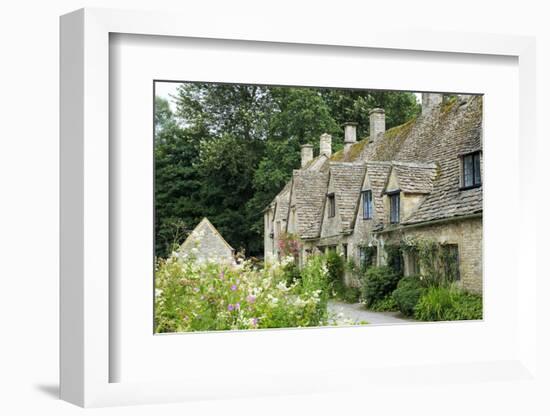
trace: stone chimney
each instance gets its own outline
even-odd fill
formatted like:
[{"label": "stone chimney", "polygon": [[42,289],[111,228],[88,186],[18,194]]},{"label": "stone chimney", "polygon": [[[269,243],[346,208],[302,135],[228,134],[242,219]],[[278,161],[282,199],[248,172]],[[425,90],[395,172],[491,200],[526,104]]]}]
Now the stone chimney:
[{"label": "stone chimney", "polygon": [[431,113],[433,109],[441,104],[443,100],[443,94],[429,93],[422,93],[422,116]]},{"label": "stone chimney", "polygon": [[369,136],[371,142],[377,140],[378,136],[384,133],[386,128],[385,125],[385,113],[384,109],[380,108],[374,108],[369,111],[369,121],[370,127]]},{"label": "stone chimney", "polygon": [[325,133],[320,136],[320,155],[325,155],[328,157],[330,157],[332,153],[332,139],[331,135]]},{"label": "stone chimney", "polygon": [[462,105],[466,103],[468,103],[467,102],[471,96],[472,95],[466,94],[457,94],[457,98],[458,102]]},{"label": "stone chimney", "polygon": [[313,158],[313,145],[309,144],[305,144],[301,146],[301,166],[302,168],[306,166]]},{"label": "stone chimney", "polygon": [[344,152],[347,152],[351,146],[357,142],[357,138],[356,131],[358,123],[354,122],[347,122],[343,124],[344,128]]}]

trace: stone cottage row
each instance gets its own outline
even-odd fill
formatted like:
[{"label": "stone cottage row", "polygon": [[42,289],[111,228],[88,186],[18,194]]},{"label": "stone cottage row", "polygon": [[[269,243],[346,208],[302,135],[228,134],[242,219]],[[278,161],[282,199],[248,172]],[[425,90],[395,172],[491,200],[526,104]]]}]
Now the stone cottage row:
[{"label": "stone cottage row", "polygon": [[[344,128],[344,149],[332,154],[331,135],[325,134],[320,137],[320,154],[314,158],[312,145],[302,146],[301,168],[293,171],[292,178],[264,211],[264,245],[266,261],[274,261],[280,256],[278,240],[285,235],[292,234],[301,240],[300,263],[315,252],[335,249],[347,259],[356,263],[383,265],[388,259],[386,247],[417,239],[427,239],[437,242],[457,260],[456,281],[467,290],[481,292],[482,285],[482,97],[461,95],[449,98],[439,94],[422,94],[422,114],[403,125],[386,131],[384,109],[374,109],[369,113],[370,131],[369,137],[356,141],[356,123],[345,123]],[[418,258],[405,254],[402,260],[405,275],[418,273]]]}]

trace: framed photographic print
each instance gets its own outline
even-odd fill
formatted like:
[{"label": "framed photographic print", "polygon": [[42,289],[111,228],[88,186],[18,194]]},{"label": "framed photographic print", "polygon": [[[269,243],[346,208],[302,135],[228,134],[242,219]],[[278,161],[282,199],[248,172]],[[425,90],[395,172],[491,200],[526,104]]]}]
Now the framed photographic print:
[{"label": "framed photographic print", "polygon": [[[327,38],[326,32],[279,31],[269,27],[236,36],[227,25],[209,29],[171,14],[84,9],[61,18],[61,396],[82,407],[277,394],[313,393],[366,388],[375,391],[396,378],[404,385],[462,380],[468,382],[529,379],[534,369],[535,327],[535,273],[519,276],[518,271],[533,267],[525,241],[532,231],[526,205],[533,154],[524,148],[534,136],[527,107],[533,107],[533,39],[475,34],[437,34],[344,30]],[[499,225],[508,214],[517,213],[521,227],[506,228]]]}]

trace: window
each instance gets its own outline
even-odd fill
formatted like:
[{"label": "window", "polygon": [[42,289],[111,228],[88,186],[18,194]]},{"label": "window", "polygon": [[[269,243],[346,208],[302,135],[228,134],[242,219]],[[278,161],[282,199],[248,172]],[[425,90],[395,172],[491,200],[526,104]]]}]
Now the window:
[{"label": "window", "polygon": [[390,202],[390,223],[393,224],[399,223],[400,219],[400,197],[399,192],[395,192],[397,193],[389,194]]},{"label": "window", "polygon": [[330,246],[326,246],[325,249],[325,254],[328,254],[332,252],[336,252],[336,246],[334,245]]},{"label": "window", "polygon": [[442,247],[442,257],[445,279],[448,281],[456,281],[460,280],[459,263],[459,253],[457,244],[443,244]]},{"label": "window", "polygon": [[371,190],[367,190],[362,192],[363,198],[363,219],[371,219],[372,217],[372,192]]},{"label": "window", "polygon": [[328,210],[328,217],[334,217],[335,215],[335,197],[334,193],[330,193],[332,194],[327,194]]},{"label": "window", "polygon": [[359,260],[360,266],[364,271],[368,267],[372,266],[376,266],[377,258],[377,248],[374,246],[360,246],[359,249]]},{"label": "window", "polygon": [[471,188],[481,186],[480,156],[480,152],[475,152],[463,156],[462,159],[463,184],[463,188]]},{"label": "window", "polygon": [[416,251],[410,250],[412,251],[407,252],[407,275],[418,275],[420,272],[418,254]]},{"label": "window", "polygon": [[342,245],[343,251],[344,260],[347,260],[348,256],[348,245],[346,244],[344,244]]}]

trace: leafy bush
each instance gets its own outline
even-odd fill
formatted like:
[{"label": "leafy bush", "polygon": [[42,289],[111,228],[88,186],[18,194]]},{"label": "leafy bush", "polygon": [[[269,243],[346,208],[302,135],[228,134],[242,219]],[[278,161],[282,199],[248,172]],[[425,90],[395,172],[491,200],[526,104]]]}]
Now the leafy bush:
[{"label": "leafy bush", "polygon": [[379,267],[374,267],[368,268],[361,281],[362,291],[362,296],[366,303],[367,307],[370,307],[375,301],[384,299],[388,295],[392,293],[395,289],[400,278],[400,276],[393,271],[389,266],[381,266]]},{"label": "leafy bush", "polygon": [[382,299],[374,301],[372,304],[369,308],[370,310],[378,312],[396,311],[398,310],[398,306],[395,300],[391,294]]},{"label": "leafy bush", "polygon": [[296,282],[301,278],[300,271],[300,270],[293,258],[292,261],[290,261],[285,264],[283,262],[282,269],[283,274],[285,280],[288,285],[294,284]]},{"label": "leafy bush", "polygon": [[175,253],[170,257],[157,263],[155,273],[155,332],[201,331],[214,330],[317,326],[326,324],[328,292],[327,269],[322,258],[312,257],[305,266],[300,280],[292,284],[287,284],[283,266],[277,265],[259,270],[252,267],[248,261],[238,265],[224,265],[211,262],[199,264],[190,257],[182,257]]},{"label": "leafy bush", "polygon": [[453,287],[442,286],[438,287],[434,286],[429,288],[420,298],[415,308],[415,318],[424,321],[468,320],[477,319],[482,319],[483,315],[482,310],[482,297],[478,295],[468,293],[457,289]]},{"label": "leafy bush", "polygon": [[400,245],[391,245],[389,244],[384,247],[386,254],[386,263],[389,268],[393,270],[393,272],[402,277],[403,275],[404,264],[403,257],[403,251]]},{"label": "leafy bush", "polygon": [[361,296],[361,292],[359,288],[356,287],[346,286],[341,294],[341,299],[346,302],[349,303],[355,303],[359,302]]},{"label": "leafy bush", "polygon": [[392,296],[395,301],[397,307],[405,316],[414,316],[415,307],[423,293],[425,293],[426,289],[419,278],[416,276],[409,276],[401,279],[397,285],[397,289],[393,292]]},{"label": "leafy bush", "polygon": [[325,256],[328,273],[328,279],[330,287],[332,293],[334,293],[337,297],[342,298],[346,288],[344,281],[345,267],[345,263],[341,255],[336,252],[331,250]]}]

